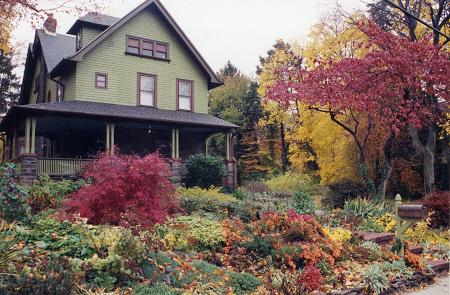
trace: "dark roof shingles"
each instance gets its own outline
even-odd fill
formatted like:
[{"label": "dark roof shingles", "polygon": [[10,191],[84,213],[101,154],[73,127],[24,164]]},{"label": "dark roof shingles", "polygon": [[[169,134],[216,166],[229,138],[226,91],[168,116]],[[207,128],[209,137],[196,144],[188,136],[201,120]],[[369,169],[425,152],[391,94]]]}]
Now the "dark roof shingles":
[{"label": "dark roof shingles", "polygon": [[16,109],[37,110],[51,112],[69,113],[73,114],[99,116],[114,118],[119,118],[141,120],[176,123],[199,125],[226,128],[237,128],[238,126],[226,121],[208,114],[181,111],[167,110],[153,108],[102,103],[76,100],[77,101],[71,101],[22,105],[15,106]]},{"label": "dark roof shingles", "polygon": [[99,25],[107,26],[111,26],[112,25],[120,19],[120,18],[115,17],[107,15],[94,12],[90,12],[85,15],[79,18],[79,20]]},{"label": "dark roof shingles", "polygon": [[37,34],[38,34],[45,60],[48,72],[51,72],[58,63],[64,58],[68,56],[73,55],[76,51],[76,41],[74,36],[60,34],[56,34],[56,36],[46,35],[43,30],[37,30]]}]

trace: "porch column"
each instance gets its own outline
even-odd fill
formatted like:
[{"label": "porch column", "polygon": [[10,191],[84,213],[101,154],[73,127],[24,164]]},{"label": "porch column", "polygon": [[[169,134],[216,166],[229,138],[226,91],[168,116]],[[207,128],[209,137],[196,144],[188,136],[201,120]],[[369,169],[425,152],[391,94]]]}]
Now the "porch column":
[{"label": "porch column", "polygon": [[17,157],[17,133],[16,129],[14,129],[13,134],[12,144],[11,149],[11,159],[16,159]]},{"label": "porch column", "polygon": [[20,177],[20,181],[25,184],[29,184],[33,182],[37,177],[37,156],[35,153],[35,138],[36,122],[36,118],[26,118],[25,123],[25,135],[24,133],[25,141],[25,149],[24,154],[21,155],[19,161],[21,165]]},{"label": "porch column", "polygon": [[113,155],[114,154],[114,150],[115,130],[115,124],[113,123],[106,123],[106,153]]},{"label": "porch column", "polygon": [[233,159],[234,149],[233,144],[232,133],[226,133],[226,160],[228,160],[228,161]]},{"label": "porch column", "polygon": [[205,140],[205,154],[208,155],[209,155],[209,148],[208,150],[209,142],[209,138],[208,136]]},{"label": "porch column", "polygon": [[177,183],[181,183],[181,169],[182,163],[179,154],[179,129],[172,129],[171,146],[171,167],[173,182]]},{"label": "porch column", "polygon": [[224,185],[226,185],[234,189],[238,188],[237,187],[237,174],[236,161],[234,158],[234,148],[232,134],[231,132],[227,132],[225,138],[226,136],[226,157],[225,161],[226,169],[226,175],[224,181]]},{"label": "porch column", "polygon": [[171,153],[171,158],[174,159],[179,159],[179,129],[172,129],[172,135],[171,144],[172,148]]},{"label": "porch column", "polygon": [[31,143],[30,152],[31,154],[35,154],[36,138],[35,134],[36,132],[36,118],[31,118]]},{"label": "porch column", "polygon": [[30,153],[30,138],[31,122],[31,118],[26,118],[25,123],[25,132],[24,136],[25,144],[25,148],[24,153],[26,154]]}]

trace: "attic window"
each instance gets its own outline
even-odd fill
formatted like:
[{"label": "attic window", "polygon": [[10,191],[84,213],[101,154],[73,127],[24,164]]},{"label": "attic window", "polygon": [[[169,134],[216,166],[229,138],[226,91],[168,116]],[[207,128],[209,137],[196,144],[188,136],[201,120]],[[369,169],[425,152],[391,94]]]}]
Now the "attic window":
[{"label": "attic window", "polygon": [[155,59],[164,60],[168,61],[169,59],[168,52],[169,54],[169,46],[167,43],[135,37],[127,36],[127,47],[126,54],[137,55],[143,57],[147,57]]}]

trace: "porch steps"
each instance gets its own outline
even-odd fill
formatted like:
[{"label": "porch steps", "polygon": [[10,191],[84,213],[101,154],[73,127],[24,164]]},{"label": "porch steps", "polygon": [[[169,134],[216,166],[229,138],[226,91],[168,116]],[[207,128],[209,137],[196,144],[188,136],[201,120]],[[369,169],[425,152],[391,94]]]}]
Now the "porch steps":
[{"label": "porch steps", "polygon": [[394,234],[392,233],[380,233],[366,232],[362,231],[357,233],[358,236],[365,241],[371,241],[380,245],[384,245],[392,242],[394,238]]},{"label": "porch steps", "polygon": [[429,261],[427,262],[432,268],[436,273],[445,273],[449,271],[450,267],[450,262],[445,260],[438,260],[434,261]]}]

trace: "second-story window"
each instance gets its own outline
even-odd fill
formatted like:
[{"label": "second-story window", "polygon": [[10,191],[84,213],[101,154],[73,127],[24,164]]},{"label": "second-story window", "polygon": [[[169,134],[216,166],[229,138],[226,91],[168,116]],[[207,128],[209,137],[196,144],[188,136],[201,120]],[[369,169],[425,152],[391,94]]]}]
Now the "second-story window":
[{"label": "second-story window", "polygon": [[136,55],[148,57],[156,59],[169,60],[169,45],[166,43],[147,39],[135,37],[127,36],[127,48],[126,53]]},{"label": "second-story window", "polygon": [[185,110],[192,111],[193,93],[193,81],[185,80],[177,80],[177,84],[178,108],[180,110]]},{"label": "second-story window", "polygon": [[136,38],[133,38],[129,37],[128,40],[127,52],[137,54],[141,53],[140,52],[140,40]]},{"label": "second-story window", "polygon": [[95,87],[97,88],[106,89],[108,83],[107,74],[100,73],[96,73],[95,76]]},{"label": "second-story window", "polygon": [[154,107],[156,104],[156,76],[147,74],[138,74],[138,105],[143,106],[147,106]]}]

